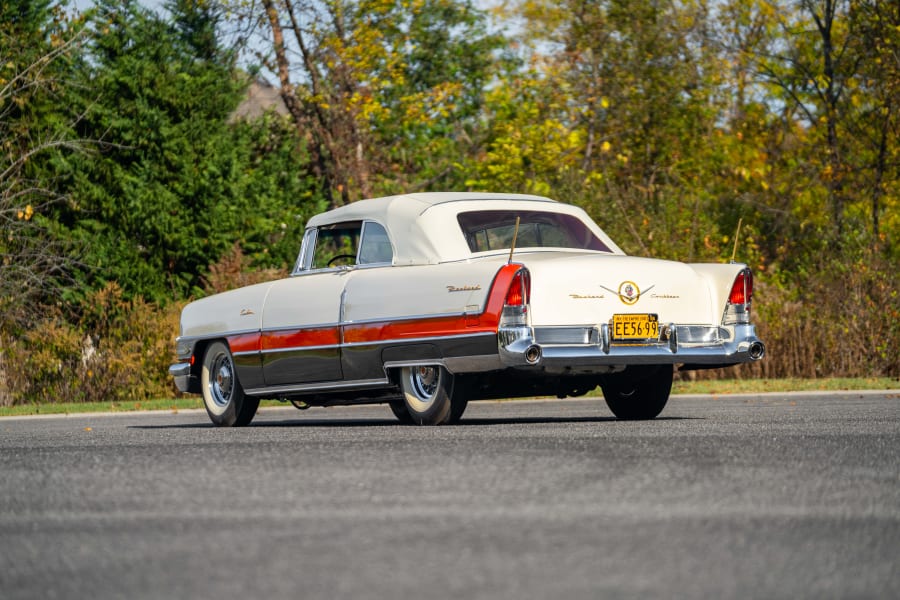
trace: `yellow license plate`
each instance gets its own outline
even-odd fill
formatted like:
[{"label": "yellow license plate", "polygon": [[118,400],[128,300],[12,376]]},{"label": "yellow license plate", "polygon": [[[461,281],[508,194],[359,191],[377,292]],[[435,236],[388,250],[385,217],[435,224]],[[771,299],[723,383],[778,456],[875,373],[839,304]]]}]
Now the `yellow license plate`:
[{"label": "yellow license plate", "polygon": [[639,340],[658,339],[659,335],[659,323],[657,314],[615,314],[612,320],[612,338],[615,340]]}]

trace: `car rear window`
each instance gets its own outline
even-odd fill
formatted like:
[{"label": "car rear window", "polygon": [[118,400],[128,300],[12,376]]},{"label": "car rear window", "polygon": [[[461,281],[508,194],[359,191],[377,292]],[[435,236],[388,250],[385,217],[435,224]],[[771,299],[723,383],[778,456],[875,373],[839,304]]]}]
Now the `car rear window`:
[{"label": "car rear window", "polygon": [[610,252],[609,248],[577,217],[565,214],[537,211],[509,210],[491,210],[459,213],[457,218],[471,252],[480,252],[510,248],[516,227],[516,217],[520,219],[516,243],[516,248],[535,247],[555,247],[593,250]]}]

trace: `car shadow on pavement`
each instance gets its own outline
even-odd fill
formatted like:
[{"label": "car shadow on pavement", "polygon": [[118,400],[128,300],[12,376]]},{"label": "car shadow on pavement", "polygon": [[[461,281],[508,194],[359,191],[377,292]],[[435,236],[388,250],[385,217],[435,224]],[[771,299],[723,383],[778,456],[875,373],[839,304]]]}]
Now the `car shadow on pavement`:
[{"label": "car shadow on pavement", "polygon": [[[464,418],[457,424],[443,427],[467,427],[509,425],[519,425],[564,424],[570,423],[645,424],[662,421],[702,420],[702,417],[661,417],[645,421],[628,421],[606,416],[588,417],[552,417]],[[360,428],[381,427],[418,428],[414,425],[402,424],[391,418],[380,419],[376,418],[370,419],[315,418],[309,419],[258,420],[243,428],[234,429],[287,428]],[[212,429],[216,427],[210,422],[194,422],[156,425],[134,425],[127,428],[140,430],[191,429]]]}]

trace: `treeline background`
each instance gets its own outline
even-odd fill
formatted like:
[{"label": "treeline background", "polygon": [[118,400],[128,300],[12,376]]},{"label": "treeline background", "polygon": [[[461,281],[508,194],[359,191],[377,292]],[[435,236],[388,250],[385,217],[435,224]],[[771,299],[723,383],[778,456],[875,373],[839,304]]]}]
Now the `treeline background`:
[{"label": "treeline background", "polygon": [[762,363],[704,375],[738,377],[900,376],[900,302],[896,280],[900,250],[900,3],[871,0],[513,0],[493,5],[455,0],[174,0],[149,8],[135,1],[101,0],[85,11],[51,0],[0,0],[0,404],[151,398],[175,393],[167,376],[181,307],[190,298],[285,274],[295,258],[306,219],[317,212],[365,197],[414,191],[477,190],[539,193],[582,206],[630,253],[688,261],[727,261],[734,253],[756,273],[755,317],[770,354]]}]

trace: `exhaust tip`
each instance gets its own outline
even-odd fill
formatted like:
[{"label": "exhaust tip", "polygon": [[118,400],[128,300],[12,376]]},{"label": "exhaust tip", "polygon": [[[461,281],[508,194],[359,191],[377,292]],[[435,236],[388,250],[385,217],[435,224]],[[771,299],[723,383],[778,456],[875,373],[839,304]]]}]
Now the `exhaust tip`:
[{"label": "exhaust tip", "polygon": [[748,348],[749,355],[752,360],[758,360],[762,358],[765,354],[765,345],[760,341],[755,341],[750,344],[749,350]]},{"label": "exhaust tip", "polygon": [[524,355],[526,362],[533,365],[540,361],[542,355],[541,348],[537,345],[531,345],[525,350]]}]

